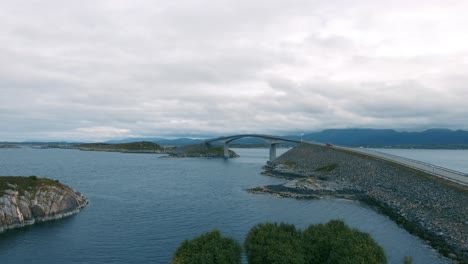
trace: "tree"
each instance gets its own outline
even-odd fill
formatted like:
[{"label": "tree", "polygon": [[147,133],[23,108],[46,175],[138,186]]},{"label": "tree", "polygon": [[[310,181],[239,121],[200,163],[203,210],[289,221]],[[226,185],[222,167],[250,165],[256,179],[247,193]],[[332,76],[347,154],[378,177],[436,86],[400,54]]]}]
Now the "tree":
[{"label": "tree", "polygon": [[191,240],[185,240],[175,253],[172,264],[239,264],[241,263],[241,258],[242,248],[235,240],[221,236],[221,234],[218,230],[214,230]]},{"label": "tree", "polygon": [[301,235],[300,231],[296,230],[295,226],[283,223],[279,224],[266,223],[254,226],[249,232],[245,241],[244,246],[247,257],[250,264],[305,264],[301,246]]}]

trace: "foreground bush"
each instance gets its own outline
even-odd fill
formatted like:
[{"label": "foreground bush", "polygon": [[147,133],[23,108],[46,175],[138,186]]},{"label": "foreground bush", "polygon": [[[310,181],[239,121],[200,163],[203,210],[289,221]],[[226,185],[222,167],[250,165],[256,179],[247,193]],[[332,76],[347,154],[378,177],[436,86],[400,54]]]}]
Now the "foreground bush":
[{"label": "foreground bush", "polygon": [[[255,225],[249,232],[244,243],[245,253],[250,264],[311,264],[320,263],[335,264],[339,263],[347,264],[364,263],[375,264],[386,263],[386,258],[383,249],[367,234],[348,227],[341,221],[334,220],[325,224],[311,225],[303,232],[296,229],[294,225],[286,224],[267,223]],[[202,264],[227,263],[241,263],[241,246],[232,239],[222,237],[219,231],[212,231],[192,240],[184,242],[176,252],[172,264],[185,263]]]},{"label": "foreground bush", "polygon": [[177,249],[173,259],[173,264],[241,264],[241,258],[242,248],[235,240],[221,236],[219,231],[216,230],[202,235],[194,239],[186,241]]},{"label": "foreground bush", "polygon": [[297,231],[293,225],[281,224],[273,224],[269,223],[256,225],[250,231],[247,237],[244,245],[248,259],[250,264],[287,263],[293,264],[300,263],[312,264],[313,263],[327,263],[331,264],[340,263],[371,263],[386,263],[386,258],[383,249],[367,234],[348,227],[341,221],[334,220],[325,224],[311,225],[303,232]]},{"label": "foreground bush", "polygon": [[304,254],[306,258],[306,263],[327,263],[331,264],[346,263],[386,263],[386,258],[383,249],[367,234],[354,229],[349,228],[344,222],[334,220],[325,224],[311,225],[303,232],[303,244]]},{"label": "foreground bush", "polygon": [[284,224],[277,224],[268,223],[264,224],[259,224],[253,227],[249,232],[245,241],[244,246],[249,263],[293,264],[300,264],[305,263],[301,248],[301,232],[297,230],[294,225]]}]

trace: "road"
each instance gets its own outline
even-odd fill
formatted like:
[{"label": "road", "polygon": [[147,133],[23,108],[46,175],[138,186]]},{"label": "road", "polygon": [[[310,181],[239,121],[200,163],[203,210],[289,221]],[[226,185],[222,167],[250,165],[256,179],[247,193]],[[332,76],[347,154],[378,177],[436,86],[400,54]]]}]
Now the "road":
[{"label": "road", "polygon": [[332,146],[333,148],[361,154],[375,158],[384,160],[392,162],[424,172],[465,186],[468,186],[468,174],[456,171],[427,163],[403,157],[368,149],[362,148],[352,148],[337,146]]}]

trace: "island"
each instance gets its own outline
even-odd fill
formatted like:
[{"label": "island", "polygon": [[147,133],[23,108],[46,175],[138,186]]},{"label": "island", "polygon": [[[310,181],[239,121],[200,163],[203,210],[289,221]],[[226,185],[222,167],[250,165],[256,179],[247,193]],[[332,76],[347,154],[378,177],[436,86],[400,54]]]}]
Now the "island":
[{"label": "island", "polygon": [[21,148],[17,145],[15,144],[0,144],[0,149],[3,148],[5,149],[10,148]]},{"label": "island", "polygon": [[81,144],[73,146],[73,148],[85,151],[100,151],[112,152],[135,153],[156,153],[160,154],[165,153],[166,150],[167,149],[155,143],[146,141],[142,141],[140,142],[122,143],[118,144],[100,143],[89,143]]},{"label": "island", "polygon": [[[216,158],[224,158],[224,150],[223,146],[213,146],[209,144],[202,143],[200,144],[196,144],[177,147],[167,151],[167,154],[169,154],[169,157],[193,157]],[[229,158],[235,158],[240,156],[233,151],[229,149]]]},{"label": "island", "polygon": [[264,174],[287,179],[286,183],[278,185],[272,185],[254,188],[248,191],[255,193],[268,193],[276,196],[302,199],[339,198],[359,200],[375,208],[392,219],[407,230],[427,241],[442,254],[463,263],[468,263],[468,188],[464,186],[441,179],[434,176],[389,162],[331,147],[307,144],[300,144],[264,166]]},{"label": "island", "polygon": [[72,215],[78,212],[88,204],[88,200],[80,193],[65,185],[56,180],[47,179],[34,176],[25,177],[15,176],[0,176],[0,232],[36,223],[58,219]]},{"label": "island", "polygon": [[[140,142],[122,143],[115,144],[105,143],[86,143],[73,146],[72,148],[84,151],[101,151],[110,152],[135,153],[168,154],[164,157],[193,157],[216,158],[224,158],[224,150],[222,146],[219,146],[202,143],[175,147],[164,147],[152,142],[144,141]],[[229,158],[240,157],[233,150],[229,150]]]}]

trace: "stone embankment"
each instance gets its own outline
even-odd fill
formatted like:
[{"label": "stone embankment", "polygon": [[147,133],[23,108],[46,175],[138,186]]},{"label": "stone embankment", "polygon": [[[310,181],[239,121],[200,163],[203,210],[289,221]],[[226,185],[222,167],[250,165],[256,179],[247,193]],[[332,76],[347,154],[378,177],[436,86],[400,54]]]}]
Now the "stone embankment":
[{"label": "stone embankment", "polygon": [[88,204],[87,200],[83,195],[64,185],[51,180],[32,177],[0,177],[0,232],[40,222],[58,219],[75,214]]},{"label": "stone embankment", "polygon": [[252,192],[269,193],[285,197],[306,198],[336,197],[360,200],[375,207],[412,233],[426,240],[435,248],[444,255],[464,263],[468,263],[468,188],[448,182],[430,175],[388,162],[328,147],[316,146],[301,144],[282,155],[265,167],[265,173],[269,175],[289,179],[290,181],[282,185],[267,186],[251,189]]}]

